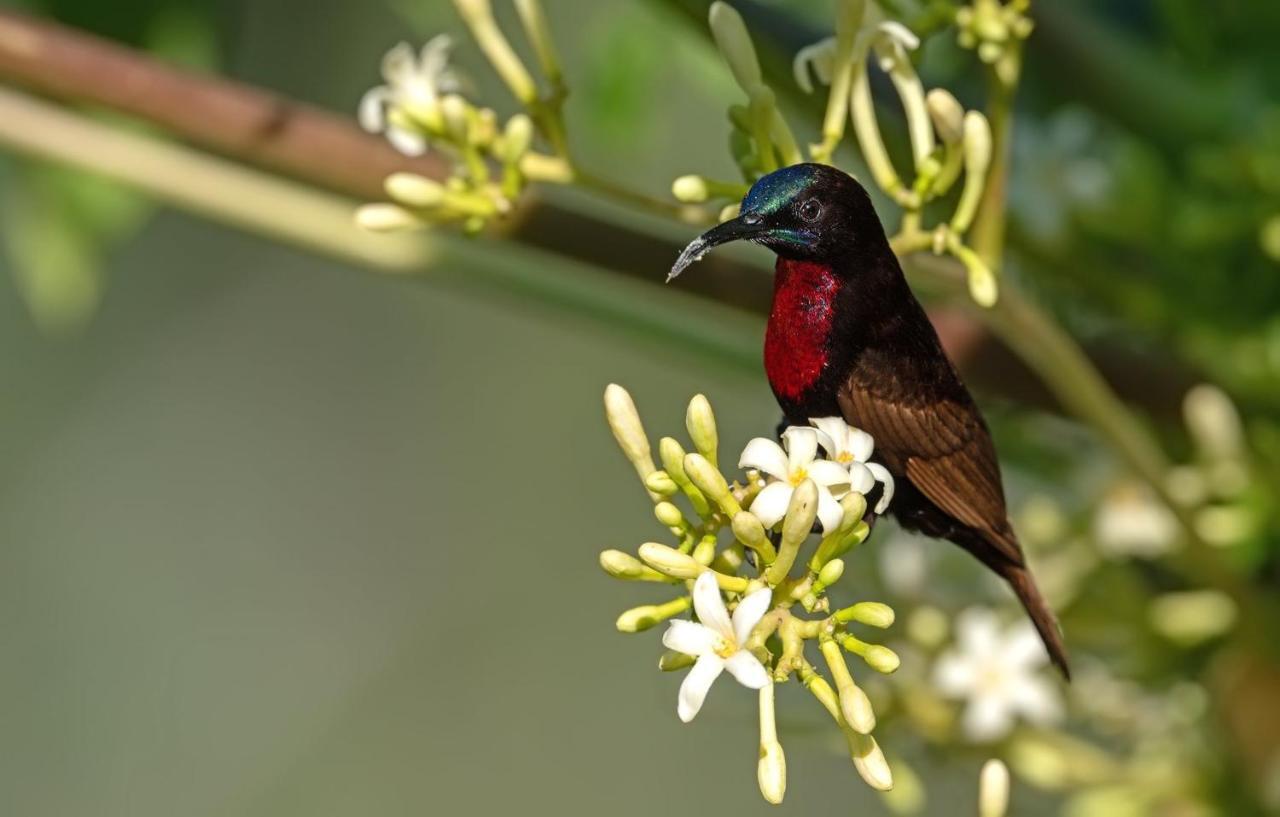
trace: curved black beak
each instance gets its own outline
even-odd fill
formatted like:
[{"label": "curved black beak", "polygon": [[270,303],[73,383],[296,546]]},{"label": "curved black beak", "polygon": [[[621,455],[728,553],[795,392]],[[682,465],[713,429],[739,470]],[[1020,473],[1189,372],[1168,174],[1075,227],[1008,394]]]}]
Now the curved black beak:
[{"label": "curved black beak", "polygon": [[667,283],[674,279],[693,263],[699,260],[713,247],[726,243],[739,240],[752,240],[764,232],[766,228],[760,216],[754,213],[747,213],[718,225],[693,240],[682,252],[671,269],[667,278]]}]

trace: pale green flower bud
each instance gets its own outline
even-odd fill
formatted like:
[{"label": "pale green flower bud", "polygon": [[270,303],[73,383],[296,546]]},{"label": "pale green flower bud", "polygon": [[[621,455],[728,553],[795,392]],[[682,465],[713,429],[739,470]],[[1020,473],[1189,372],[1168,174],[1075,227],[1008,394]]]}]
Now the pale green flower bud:
[{"label": "pale green flower bud", "polygon": [[362,205],[356,212],[355,220],[358,227],[375,232],[394,232],[411,230],[421,228],[426,223],[415,214],[395,204],[378,203]]},{"label": "pale green flower bud", "polygon": [[690,480],[684,470],[684,459],[686,454],[683,448],[674,438],[665,437],[660,440],[659,453],[665,469],[685,493],[688,497],[696,513],[701,516],[707,516],[710,512],[710,507],[705,496]]},{"label": "pale green flower bud", "polygon": [[502,159],[509,164],[515,164],[529,150],[532,140],[534,130],[532,120],[526,114],[520,113],[511,117],[506,124],[503,134]]},{"label": "pale green flower bud", "polygon": [[894,651],[882,645],[868,645],[862,656],[863,660],[875,670],[884,674],[891,674],[897,671],[900,665],[900,658]]},{"label": "pale green flower bud", "polygon": [[642,482],[657,469],[652,460],[650,447],[634,403],[629,393],[622,387],[611,383],[605,390],[604,400],[607,419],[613,434],[624,454],[633,465]]},{"label": "pale green flower bud", "polygon": [[765,575],[768,583],[775,586],[786,578],[792,567],[798,554],[800,546],[811,530],[817,515],[818,493],[816,484],[811,479],[806,479],[793,491],[788,508],[783,520],[781,542],[778,549],[778,557],[768,568]]},{"label": "pale green flower bud", "polygon": [[419,174],[406,172],[392,173],[384,182],[384,188],[389,196],[398,203],[414,208],[436,208],[445,202],[446,190],[440,183]]},{"label": "pale green flower bud", "polygon": [[1232,400],[1221,388],[1208,384],[1200,384],[1189,390],[1183,399],[1183,415],[1189,431],[1204,454],[1210,458],[1221,458],[1228,459],[1241,457],[1244,446],[1244,435],[1239,414]]},{"label": "pale green flower bud", "polygon": [[1007,811],[1009,800],[1010,779],[1008,770],[1004,763],[997,759],[990,759],[982,767],[979,780],[979,802],[978,809],[979,817],[1004,817]]},{"label": "pale green flower bud", "polygon": [[608,573],[616,578],[628,580],[659,581],[665,581],[666,577],[645,565],[637,559],[629,554],[615,549],[604,550],[600,555],[600,565]]},{"label": "pale green flower bud", "polygon": [[685,473],[692,483],[700,489],[704,495],[721,507],[726,514],[733,515],[741,511],[741,507],[731,493],[724,477],[717,468],[702,455],[697,453],[690,453],[685,456],[683,463]]},{"label": "pale green flower bud", "polygon": [[1148,617],[1152,627],[1164,637],[1176,643],[1190,646],[1223,635],[1235,624],[1238,614],[1237,605],[1228,595],[1216,590],[1201,590],[1166,593],[1157,597],[1149,604]]},{"label": "pale green flower bud", "polygon": [[672,503],[663,501],[656,504],[654,508],[655,515],[659,522],[665,526],[671,528],[685,528],[688,524],[683,514],[679,508]]},{"label": "pale green flower bud", "polygon": [[686,654],[668,650],[659,659],[658,666],[661,671],[666,672],[676,671],[690,667],[695,663],[696,658]]},{"label": "pale green flower bud", "polygon": [[964,133],[964,109],[952,94],[942,88],[936,88],[929,91],[926,97],[926,105],[937,133],[944,143],[951,145],[961,143]]},{"label": "pale green flower bud", "polygon": [[748,511],[741,511],[733,517],[731,525],[733,533],[738,540],[758,553],[766,565],[771,564],[776,558],[776,552],[772,543],[768,540],[764,527],[757,517]]},{"label": "pale green flower bud", "polygon": [[740,14],[728,4],[718,0],[711,5],[709,19],[712,34],[718,48],[725,59],[739,86],[749,93],[761,86],[763,81],[760,65],[747,28]]},{"label": "pale green flower bud", "polygon": [[703,394],[697,394],[689,403],[686,415],[686,426],[691,439],[699,452],[713,465],[717,465],[718,432],[713,412],[709,402]]},{"label": "pale green flower bud", "polygon": [[616,628],[622,632],[634,633],[646,630],[665,620],[688,610],[692,603],[690,597],[685,596],[660,605],[646,605],[633,608],[622,613],[615,623]]},{"label": "pale green flower bud", "polygon": [[950,223],[952,231],[959,235],[967,231],[971,225],[986,186],[988,168],[991,160],[992,138],[989,124],[985,116],[977,111],[970,111],[965,114],[963,122],[964,130],[963,145],[965,177],[960,200]]},{"label": "pale green flower bud", "polygon": [[853,761],[856,769],[865,782],[875,790],[886,791],[893,787],[893,776],[883,753],[873,737],[855,733],[849,733],[848,737]]},{"label": "pale green flower bud", "polygon": [[696,175],[686,175],[678,178],[672,183],[672,195],[678,200],[685,203],[701,203],[706,201],[709,195],[707,183],[703,177]]},{"label": "pale green flower bud", "polygon": [[672,496],[678,491],[678,487],[672,478],[664,471],[660,470],[656,470],[645,478],[645,484],[649,491],[660,496]]},{"label": "pale green flower bud", "polygon": [[879,628],[886,628],[892,625],[895,619],[895,611],[886,604],[875,602],[861,602],[840,610],[834,614],[837,621],[844,623],[852,621]]},{"label": "pale green flower bud", "polygon": [[845,569],[845,563],[841,559],[836,559],[828,562],[819,573],[817,581],[823,588],[829,587],[839,581],[842,576]]},{"label": "pale green flower bud", "polygon": [[860,734],[868,734],[874,729],[876,721],[874,711],[866,694],[854,681],[847,667],[840,646],[834,640],[826,639],[820,643],[820,650],[830,669],[839,700],[840,713],[848,725]]},{"label": "pale green flower bud", "polygon": [[659,572],[672,577],[682,579],[696,579],[706,568],[690,555],[665,545],[650,542],[641,545],[639,549],[640,558]]},{"label": "pale green flower bud", "polygon": [[762,794],[767,801],[773,804],[780,804],[784,798],[786,785],[786,773],[785,758],[782,747],[777,738],[775,711],[775,684],[769,684],[759,690],[760,750],[758,769],[758,783]]}]

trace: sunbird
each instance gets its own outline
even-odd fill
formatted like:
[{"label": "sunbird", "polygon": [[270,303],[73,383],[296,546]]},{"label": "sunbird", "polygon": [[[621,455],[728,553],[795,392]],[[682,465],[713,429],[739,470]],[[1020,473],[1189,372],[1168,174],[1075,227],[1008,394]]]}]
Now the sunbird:
[{"label": "sunbird", "polygon": [[1054,665],[1069,679],[1068,656],[1056,618],[1039,591],[1008,518],[997,454],[986,422],[942,346],[936,332],[908,284],[866,190],[851,176],[831,166],[810,163],[785,167],[757,180],[742,201],[738,216],[703,233],[685,248],[670,271],[668,282],[715,246],[742,239],[765,246],[776,254],[773,299],[764,339],[764,369],[787,424],[807,425],[811,418],[838,416],[875,438],[873,459],[895,477],[896,491],[889,510],[903,528],[956,543],[1009,583],[1035,627]]}]

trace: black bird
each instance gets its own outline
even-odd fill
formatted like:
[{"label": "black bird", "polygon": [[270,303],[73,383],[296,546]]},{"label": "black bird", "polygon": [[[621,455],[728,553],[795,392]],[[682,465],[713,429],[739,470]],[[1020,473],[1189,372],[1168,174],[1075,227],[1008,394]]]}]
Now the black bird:
[{"label": "black bird", "polygon": [[668,281],[716,245],[743,239],[763,245],[777,253],[773,301],[764,340],[764,363],[769,382],[788,423],[806,425],[811,417],[838,416],[875,437],[874,457],[896,478],[896,493],[889,510],[904,528],[957,543],[1008,582],[1035,626],[1055,666],[1069,678],[1067,653],[1055,617],[1038,590],[1008,519],[998,460],[986,423],[943,348],[929,319],[910,289],[865,188],[844,172],[822,164],[801,164],[775,171],[757,181],[742,201],[739,216],[707,231],[686,248],[672,268]]}]

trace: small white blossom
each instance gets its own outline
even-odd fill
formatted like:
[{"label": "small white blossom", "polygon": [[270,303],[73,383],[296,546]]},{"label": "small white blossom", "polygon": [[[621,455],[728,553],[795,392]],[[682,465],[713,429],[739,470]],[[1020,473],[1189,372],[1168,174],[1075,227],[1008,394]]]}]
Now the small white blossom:
[{"label": "small white blossom", "polygon": [[969,739],[979,742],[996,740],[1008,734],[1019,716],[1035,724],[1048,724],[1059,720],[1063,713],[1061,698],[1049,681],[1036,672],[1047,663],[1047,656],[1032,625],[1024,620],[1002,631],[995,612],[982,608],[972,608],[961,613],[956,622],[956,648],[942,655],[935,666],[934,683],[945,696],[968,700],[962,721],[963,731]]},{"label": "small white blossom", "polygon": [[678,715],[683,722],[690,722],[699,711],[712,684],[726,668],[743,686],[759,690],[772,682],[761,662],[751,653],[742,647],[769,608],[773,590],[764,588],[748,594],[740,601],[731,618],[723,601],[716,579],[711,572],[703,572],[695,582],[692,594],[694,607],[700,621],[673,620],[663,637],[663,644],[669,649],[696,657],[696,662],[684,679],[678,694]]},{"label": "small white blossom", "polygon": [[840,493],[850,488],[850,474],[846,467],[831,461],[816,458],[819,438],[816,429],[793,425],[782,434],[783,446],[764,438],[754,438],[745,446],[739,463],[740,467],[757,469],[777,480],[765,486],[755,498],[749,509],[766,528],[771,528],[785,516],[795,489],[807,479],[812,480],[818,489],[818,517],[825,532],[835,530],[841,522],[843,511],[832,491]]},{"label": "small white blossom", "polygon": [[402,127],[389,117],[389,110],[400,109],[411,116],[436,109],[442,95],[459,91],[462,83],[448,64],[448,52],[453,42],[447,35],[438,35],[427,42],[416,56],[410,44],[401,42],[386,53],[382,61],[381,72],[386,83],[367,91],[359,104],[358,119],[364,129],[373,133],[385,133],[389,142],[399,151],[410,156],[422,155],[427,149],[426,139],[420,132]]},{"label": "small white blossom", "polygon": [[1105,555],[1114,558],[1155,558],[1170,552],[1178,541],[1179,527],[1176,517],[1159,500],[1150,489],[1135,483],[1122,483],[1111,490],[1099,503],[1094,517],[1093,530],[1098,549]]},{"label": "small white blossom", "polygon": [[829,37],[805,47],[796,53],[793,63],[793,73],[797,84],[805,94],[812,93],[814,88],[810,76],[810,69],[822,85],[830,85],[832,80],[837,44],[837,37]]},{"label": "small white blossom", "polygon": [[878,480],[883,486],[882,494],[875,507],[875,513],[882,514],[888,506],[894,494],[894,479],[884,466],[868,461],[874,449],[874,440],[871,435],[848,424],[842,417],[811,418],[810,423],[817,428],[819,443],[833,461],[849,468],[851,490],[866,495]]}]

